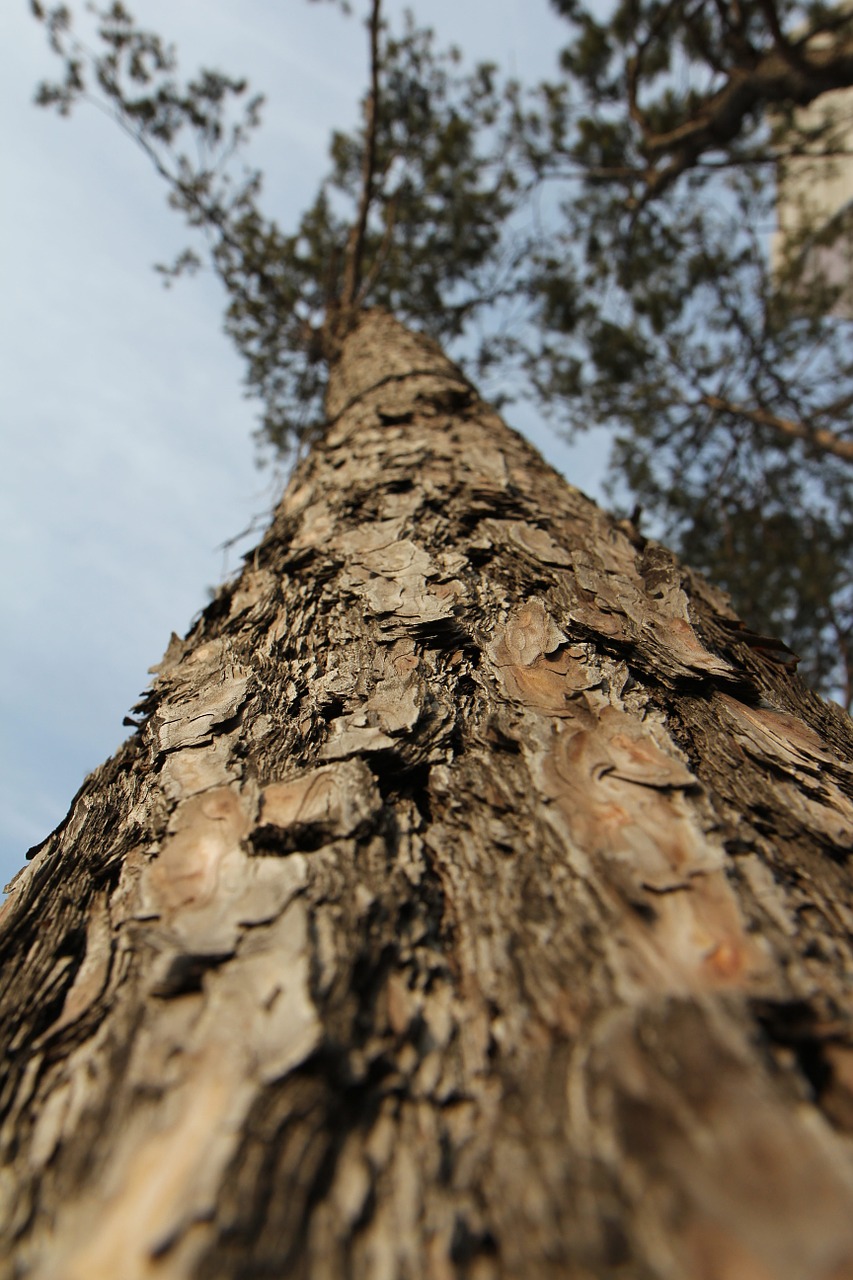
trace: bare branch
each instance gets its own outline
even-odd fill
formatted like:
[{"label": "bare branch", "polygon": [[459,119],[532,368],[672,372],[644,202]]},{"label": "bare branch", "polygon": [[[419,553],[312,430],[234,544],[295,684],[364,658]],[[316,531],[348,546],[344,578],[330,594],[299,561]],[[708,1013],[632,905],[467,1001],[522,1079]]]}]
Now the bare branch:
[{"label": "bare branch", "polygon": [[398,193],[394,193],[387,206],[386,215],[386,223],[381,244],[369,271],[360,286],[358,294],[355,300],[355,305],[360,307],[365,301],[376,282],[387,259],[393,235],[395,225],[398,201]]},{"label": "bare branch", "polygon": [[764,55],[754,67],[739,66],[732,69],[726,84],[706,101],[704,107],[697,115],[665,133],[654,133],[640,122],[644,151],[652,157],[669,158],[659,168],[653,161],[643,173],[644,192],[632,202],[634,207],[641,207],[651,199],[660,196],[684,172],[698,163],[705,151],[721,149],[739,137],[745,119],[759,108],[789,102],[805,107],[825,93],[853,85],[853,40],[852,36],[833,47],[805,47],[795,61],[775,47]]},{"label": "bare branch", "polygon": [[361,190],[357,216],[349,235],[346,250],[343,286],[340,301],[341,310],[345,314],[352,310],[358,298],[361,282],[367,225],[374,191],[375,180],[379,105],[379,37],[381,14],[381,0],[373,0],[369,24],[370,38],[370,71],[371,83],[365,106],[365,134]]},{"label": "bare branch", "polygon": [[826,428],[811,428],[805,423],[777,415],[760,407],[751,408],[745,405],[730,401],[714,394],[705,394],[698,402],[715,411],[735,415],[760,426],[771,428],[790,440],[797,439],[809,444],[826,454],[830,454],[853,465],[853,441],[844,439]]},{"label": "bare branch", "polygon": [[801,46],[791,44],[782,29],[775,0],[759,0],[759,6],[767,22],[768,28],[773,37],[775,47],[795,71],[802,71],[806,69],[803,59]]}]

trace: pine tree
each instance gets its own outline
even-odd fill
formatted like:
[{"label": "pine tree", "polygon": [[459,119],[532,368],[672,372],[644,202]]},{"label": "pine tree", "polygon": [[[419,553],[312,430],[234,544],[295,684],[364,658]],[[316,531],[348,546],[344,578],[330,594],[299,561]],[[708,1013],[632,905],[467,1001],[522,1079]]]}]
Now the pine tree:
[{"label": "pine tree", "polygon": [[326,411],[259,546],[183,640],[173,637],[128,743],[84,783],[66,818],[13,884],[1,918],[3,1077],[0,1093],[2,1277],[191,1277],[679,1277],[765,1275],[784,1280],[839,1280],[853,1268],[850,877],[853,735],[849,719],[811,694],[774,650],[743,629],[720,595],[668,553],[573,490],[486,404],[437,344],[378,308],[351,307],[326,341]]}]

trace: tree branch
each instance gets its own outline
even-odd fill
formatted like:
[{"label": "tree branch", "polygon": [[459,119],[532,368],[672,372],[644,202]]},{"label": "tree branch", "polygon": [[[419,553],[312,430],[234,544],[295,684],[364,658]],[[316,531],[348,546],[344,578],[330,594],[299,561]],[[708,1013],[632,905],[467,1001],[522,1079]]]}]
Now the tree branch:
[{"label": "tree branch", "polygon": [[705,150],[719,150],[736,139],[747,116],[758,108],[790,101],[804,107],[825,93],[850,86],[853,82],[853,41],[852,37],[834,47],[806,49],[793,63],[788,51],[783,52],[775,47],[764,55],[754,67],[733,67],[725,85],[707,101],[697,116],[664,133],[655,133],[640,123],[644,151],[653,157],[670,157],[660,168],[651,163],[643,173],[644,191],[632,204],[636,209],[660,195],[685,171],[696,164]]},{"label": "tree branch", "polygon": [[355,305],[360,307],[368,296],[373,288],[386,261],[389,252],[394,230],[399,193],[395,193],[391,198],[387,206],[386,223],[382,241],[371,267],[361,284],[358,294],[355,300]]},{"label": "tree branch", "polygon": [[709,393],[701,397],[698,402],[715,411],[735,415],[760,426],[771,428],[790,440],[801,440],[813,446],[821,452],[835,456],[847,463],[853,464],[853,440],[846,440],[826,428],[811,428],[804,423],[780,416],[759,407],[752,408]]},{"label": "tree branch", "polygon": [[626,66],[626,93],[630,116],[645,134],[644,118],[639,103],[639,85],[642,74],[642,64],[647,50],[653,41],[657,39],[669,20],[674,9],[680,7],[677,0],[670,0],[656,15],[643,39],[638,43],[634,55],[628,59]]},{"label": "tree branch", "polygon": [[346,315],[356,304],[361,283],[364,252],[368,219],[373,196],[375,178],[379,105],[379,38],[381,7],[381,0],[373,0],[369,24],[370,38],[370,69],[371,83],[366,102],[365,139],[360,200],[356,218],[347,241],[343,285],[340,301],[341,311]]},{"label": "tree branch", "polygon": [[775,0],[759,0],[759,7],[765,18],[774,41],[774,46],[795,72],[806,70],[801,49],[797,46],[790,43],[786,35],[782,29]]}]

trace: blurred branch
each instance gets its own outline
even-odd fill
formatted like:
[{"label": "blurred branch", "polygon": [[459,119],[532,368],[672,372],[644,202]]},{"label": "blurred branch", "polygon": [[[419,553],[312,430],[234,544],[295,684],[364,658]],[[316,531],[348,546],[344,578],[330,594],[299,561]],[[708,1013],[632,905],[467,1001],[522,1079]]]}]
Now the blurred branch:
[{"label": "blurred branch", "polygon": [[824,428],[813,428],[802,422],[777,415],[760,407],[752,408],[709,393],[700,398],[699,403],[715,411],[743,418],[756,425],[770,428],[791,440],[802,440],[824,453],[831,454],[853,465],[853,441],[843,439],[835,433]]}]

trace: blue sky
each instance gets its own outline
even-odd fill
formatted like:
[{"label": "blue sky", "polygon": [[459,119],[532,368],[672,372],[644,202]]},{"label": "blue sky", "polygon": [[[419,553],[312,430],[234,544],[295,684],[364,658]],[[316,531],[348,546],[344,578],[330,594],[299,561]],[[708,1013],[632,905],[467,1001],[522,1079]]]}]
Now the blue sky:
[{"label": "blue sky", "polygon": [[[126,735],[122,719],[143,690],[173,631],[182,633],[250,541],[226,556],[220,546],[271,508],[277,478],[255,466],[255,406],[241,395],[241,363],[220,330],[222,297],[213,280],[195,279],[166,292],[151,266],[180,250],[187,240],[146,160],[107,118],[83,108],[68,122],[30,105],[36,82],[56,72],[41,29],[30,16],[27,0],[11,0],[0,8],[0,39],[8,54],[0,87],[5,183],[0,194],[0,325],[0,526],[4,546],[0,643],[0,885],[20,867],[27,847],[42,839],[63,816],[84,775],[112,753]],[[176,42],[186,71],[203,64],[245,76],[269,98],[254,156],[267,175],[265,207],[287,228],[309,202],[324,171],[330,129],[353,124],[364,75],[365,41],[359,21],[342,19],[334,6],[289,0],[139,0],[129,6],[143,24]],[[528,81],[551,73],[563,32],[545,0],[423,0],[414,11],[472,58],[491,58]],[[574,482],[595,493],[601,472],[601,437],[568,448],[525,409],[507,413]],[[389,0],[391,18],[405,6]]]}]

